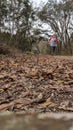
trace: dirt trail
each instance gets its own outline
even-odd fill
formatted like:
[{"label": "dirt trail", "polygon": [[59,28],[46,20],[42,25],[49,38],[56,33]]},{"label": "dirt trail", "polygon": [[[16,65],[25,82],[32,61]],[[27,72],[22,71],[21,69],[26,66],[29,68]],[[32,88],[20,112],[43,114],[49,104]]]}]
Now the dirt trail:
[{"label": "dirt trail", "polygon": [[23,55],[18,55],[14,57],[2,56],[0,58],[0,111],[22,111],[30,113],[39,112],[37,113],[46,112],[57,112],[66,111],[73,112],[73,57],[69,56],[53,56],[43,55],[39,55],[33,56],[35,55],[30,56],[21,54]]}]

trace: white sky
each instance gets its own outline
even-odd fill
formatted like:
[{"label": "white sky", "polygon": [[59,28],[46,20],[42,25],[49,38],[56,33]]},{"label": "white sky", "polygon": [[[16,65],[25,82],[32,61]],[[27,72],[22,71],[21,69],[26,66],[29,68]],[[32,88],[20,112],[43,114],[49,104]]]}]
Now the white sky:
[{"label": "white sky", "polygon": [[[45,3],[49,0],[29,0],[33,2],[36,7],[40,5],[41,7],[41,3]],[[60,1],[62,0],[58,0],[56,1]]]},{"label": "white sky", "polygon": [[40,5],[41,7],[41,3],[45,2],[43,3],[45,3],[49,0],[30,0],[34,3],[34,7],[35,5],[36,7]]}]

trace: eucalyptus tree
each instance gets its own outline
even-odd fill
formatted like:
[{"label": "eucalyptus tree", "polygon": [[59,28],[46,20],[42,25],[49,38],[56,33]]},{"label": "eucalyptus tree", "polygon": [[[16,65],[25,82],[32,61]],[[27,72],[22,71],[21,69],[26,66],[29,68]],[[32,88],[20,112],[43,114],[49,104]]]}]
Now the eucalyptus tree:
[{"label": "eucalyptus tree", "polygon": [[[71,46],[69,41],[71,30],[73,26],[73,19],[72,21],[73,17],[73,1],[71,0],[60,0],[58,3],[57,0],[48,0],[47,4],[44,5],[41,11],[39,11],[38,15],[41,20],[46,23],[50,26],[51,26],[51,29],[59,36],[62,41],[65,48],[69,47],[67,46]],[[71,51],[71,47],[70,47],[70,51]]]},{"label": "eucalyptus tree", "polygon": [[0,21],[1,29],[3,24],[4,30],[4,31],[8,31],[9,32],[11,37],[10,36],[10,41],[9,41],[10,43],[13,39],[14,34],[16,34],[15,37],[16,41],[14,42],[19,43],[20,46],[23,46],[24,44],[24,48],[26,43],[26,46],[30,48],[29,45],[31,44],[30,41],[31,30],[33,26],[33,22],[35,17],[35,11],[33,10],[32,3],[31,4],[30,0],[0,0]]},{"label": "eucalyptus tree", "polygon": [[[18,0],[17,3],[18,1],[17,6],[17,8],[18,12],[16,16],[16,19],[15,24],[17,28],[16,29],[17,40],[18,38],[21,43],[23,47],[24,45],[25,50],[27,50],[27,47],[30,51],[31,47],[31,43],[32,45],[31,40],[31,31],[33,26],[33,22],[35,17],[35,13],[33,9],[32,5],[29,0]],[[20,43],[19,44],[21,47]],[[25,41],[25,45],[24,43]]]}]

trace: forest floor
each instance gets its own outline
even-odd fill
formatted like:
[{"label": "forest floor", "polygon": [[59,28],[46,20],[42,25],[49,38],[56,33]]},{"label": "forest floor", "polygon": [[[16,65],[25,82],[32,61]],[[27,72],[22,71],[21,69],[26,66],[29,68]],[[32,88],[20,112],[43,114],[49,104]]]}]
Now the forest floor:
[{"label": "forest floor", "polygon": [[73,112],[73,56],[59,56],[39,55],[35,55],[37,56],[24,54],[20,54],[16,56],[0,56],[0,112],[5,111],[15,111],[13,112],[23,111],[26,113],[32,113],[37,112],[35,113],[50,112]]}]

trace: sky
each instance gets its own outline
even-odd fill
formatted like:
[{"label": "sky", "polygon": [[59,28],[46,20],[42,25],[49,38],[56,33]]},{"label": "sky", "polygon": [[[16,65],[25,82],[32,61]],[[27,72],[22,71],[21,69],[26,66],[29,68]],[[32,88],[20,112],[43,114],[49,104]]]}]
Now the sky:
[{"label": "sky", "polygon": [[[47,3],[48,0],[31,0],[34,4],[34,6],[39,6],[40,5],[41,7],[41,2]],[[59,0],[58,0],[56,1],[61,1]]]},{"label": "sky", "polygon": [[36,2],[37,5],[41,4],[39,3],[42,2],[46,3],[48,0],[34,0],[32,1]]},{"label": "sky", "polygon": [[48,0],[31,0],[34,4],[35,6],[39,6],[41,3],[42,2],[46,3]]}]

